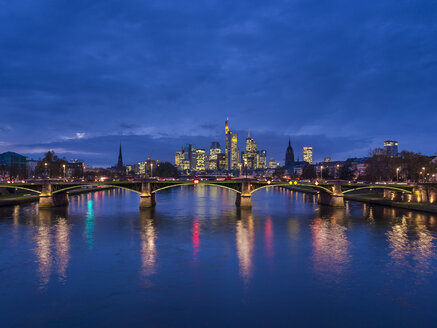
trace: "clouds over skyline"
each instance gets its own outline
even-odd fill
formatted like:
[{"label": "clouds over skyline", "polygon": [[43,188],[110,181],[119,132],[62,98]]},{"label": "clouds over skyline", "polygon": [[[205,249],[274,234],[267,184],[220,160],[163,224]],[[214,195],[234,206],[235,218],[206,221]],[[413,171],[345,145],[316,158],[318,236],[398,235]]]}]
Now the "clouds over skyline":
[{"label": "clouds over skyline", "polygon": [[381,145],[384,139],[398,139],[402,148],[434,155],[437,146],[428,140],[437,140],[437,95],[437,3],[430,1],[415,3],[408,1],[372,1],[356,3],[348,1],[277,1],[270,3],[259,1],[198,1],[179,3],[167,1],[73,1],[22,1],[15,3],[0,0],[0,45],[2,52],[0,59],[0,108],[2,120],[0,126],[0,150],[37,149],[54,145],[65,151],[99,154],[85,156],[96,164],[113,163],[113,148],[126,137],[126,151],[160,154],[157,158],[169,160],[182,144],[191,142],[207,147],[212,140],[225,141],[222,135],[224,119],[229,115],[232,130],[242,131],[240,148],[248,129],[275,159],[281,160],[289,135],[298,153],[300,144],[312,144],[320,151],[316,158],[327,156],[335,158],[367,155],[367,149]]}]

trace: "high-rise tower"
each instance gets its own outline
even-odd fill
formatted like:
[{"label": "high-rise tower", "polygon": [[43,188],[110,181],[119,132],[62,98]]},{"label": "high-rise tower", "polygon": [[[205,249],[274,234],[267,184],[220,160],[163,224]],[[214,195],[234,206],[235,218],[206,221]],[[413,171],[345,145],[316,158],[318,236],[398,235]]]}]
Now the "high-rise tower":
[{"label": "high-rise tower", "polygon": [[232,137],[232,133],[229,128],[229,118],[227,118],[225,124],[225,146],[226,166],[226,170],[231,170],[232,168],[231,161],[231,157]]}]

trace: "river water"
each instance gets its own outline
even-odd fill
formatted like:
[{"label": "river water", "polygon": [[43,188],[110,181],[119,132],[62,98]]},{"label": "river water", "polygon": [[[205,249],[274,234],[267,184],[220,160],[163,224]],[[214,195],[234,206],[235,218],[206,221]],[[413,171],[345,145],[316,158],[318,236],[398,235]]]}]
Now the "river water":
[{"label": "river water", "polygon": [[108,326],[117,327],[139,326],[146,327],[308,327],[312,326],[335,327],[435,327],[437,323],[437,303],[436,216],[350,202],[341,210],[318,206],[314,196],[277,188],[268,189],[253,193],[253,210],[238,210],[235,206],[235,193],[215,187],[198,186],[168,189],[157,194],[157,207],[153,210],[138,210],[139,194],[118,190],[109,190],[70,197],[70,207],[39,211],[36,204],[0,208],[0,327],[48,327]]}]

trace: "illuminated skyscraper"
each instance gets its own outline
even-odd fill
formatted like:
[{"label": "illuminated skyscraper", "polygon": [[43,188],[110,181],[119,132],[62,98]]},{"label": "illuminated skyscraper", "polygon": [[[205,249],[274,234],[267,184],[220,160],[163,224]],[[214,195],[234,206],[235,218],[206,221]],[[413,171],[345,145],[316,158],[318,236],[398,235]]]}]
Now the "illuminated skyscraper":
[{"label": "illuminated skyscraper", "polygon": [[227,165],[226,169],[231,170],[238,169],[239,159],[238,140],[238,136],[236,133],[232,133],[229,128],[228,117],[225,123],[225,133],[226,141],[225,150],[225,154],[227,161]]},{"label": "illuminated skyscraper", "polygon": [[313,162],[313,150],[312,146],[306,146],[302,148],[303,161],[308,162],[306,163],[312,164]]},{"label": "illuminated skyscraper", "polygon": [[230,168],[233,170],[238,169],[239,159],[239,155],[240,155],[238,147],[238,134],[234,133],[232,134],[231,145],[231,164]]},{"label": "illuminated skyscraper", "polygon": [[208,169],[211,170],[217,170],[218,168],[218,155],[221,154],[221,147],[219,142],[215,141],[211,143],[210,150],[210,154],[208,157]]},{"label": "illuminated skyscraper", "polygon": [[258,168],[265,169],[267,168],[267,163],[266,150],[261,150],[259,153]]},{"label": "illuminated skyscraper", "polygon": [[247,138],[246,139],[246,152],[244,155],[244,166],[250,169],[257,169],[258,167],[258,157],[259,157],[257,153],[257,143],[250,136],[250,131]]},{"label": "illuminated skyscraper", "polygon": [[398,154],[398,142],[393,140],[385,140],[384,143],[384,151],[385,155],[392,156],[397,156]]},{"label": "illuminated skyscraper", "polygon": [[205,171],[205,149],[196,149],[196,165],[195,170],[198,171]]},{"label": "illuminated skyscraper", "polygon": [[232,137],[232,133],[229,128],[228,117],[225,123],[225,150],[226,164],[226,168],[224,169],[228,170],[231,169],[231,151]]}]

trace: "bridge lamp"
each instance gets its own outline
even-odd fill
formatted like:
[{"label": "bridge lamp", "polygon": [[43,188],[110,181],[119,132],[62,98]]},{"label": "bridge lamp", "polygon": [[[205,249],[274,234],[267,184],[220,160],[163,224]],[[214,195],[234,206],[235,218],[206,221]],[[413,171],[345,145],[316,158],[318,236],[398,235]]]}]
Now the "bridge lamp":
[{"label": "bridge lamp", "polygon": [[267,180],[267,184],[270,185],[271,183],[271,181],[269,180]]},{"label": "bridge lamp", "polygon": [[199,182],[199,180],[197,178],[195,181],[194,179],[194,184],[198,184]]},{"label": "bridge lamp", "polygon": [[299,183],[296,181],[294,181],[294,185],[297,185]]},{"label": "bridge lamp", "polygon": [[293,181],[289,181],[289,184],[292,185],[293,183]]}]

